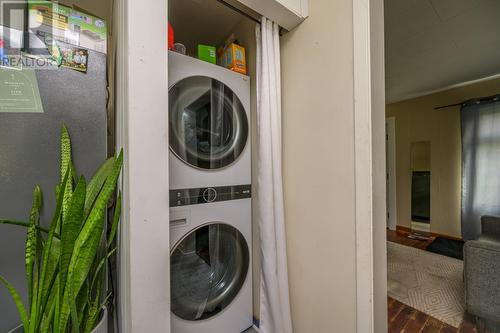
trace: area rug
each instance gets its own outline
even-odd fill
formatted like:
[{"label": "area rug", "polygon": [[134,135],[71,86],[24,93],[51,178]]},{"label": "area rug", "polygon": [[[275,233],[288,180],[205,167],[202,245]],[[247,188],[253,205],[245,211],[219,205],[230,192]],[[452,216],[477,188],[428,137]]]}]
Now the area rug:
[{"label": "area rug", "polygon": [[464,241],[458,240],[449,239],[444,237],[436,237],[434,241],[429,245],[427,246],[426,250],[432,252],[450,257],[457,259],[463,260],[463,253]]},{"label": "area rug", "polygon": [[463,262],[459,260],[415,248],[402,245],[387,241],[388,259],[388,295],[395,299],[454,327],[458,328],[463,319],[464,309]]}]

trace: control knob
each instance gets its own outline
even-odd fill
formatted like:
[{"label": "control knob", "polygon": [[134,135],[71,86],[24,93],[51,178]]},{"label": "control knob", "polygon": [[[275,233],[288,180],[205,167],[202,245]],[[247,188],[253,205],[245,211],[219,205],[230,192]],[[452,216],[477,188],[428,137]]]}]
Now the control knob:
[{"label": "control knob", "polygon": [[203,192],[202,196],[205,201],[205,202],[210,203],[215,201],[217,197],[217,191],[213,188],[206,188]]}]

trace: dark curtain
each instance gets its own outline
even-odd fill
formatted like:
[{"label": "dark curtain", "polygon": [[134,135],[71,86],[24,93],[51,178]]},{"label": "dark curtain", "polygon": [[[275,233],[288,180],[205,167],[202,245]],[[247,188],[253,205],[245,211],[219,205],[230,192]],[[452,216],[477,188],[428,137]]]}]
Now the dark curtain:
[{"label": "dark curtain", "polygon": [[485,215],[500,215],[500,109],[499,96],[479,100],[469,101],[462,106],[461,113],[462,135],[462,236],[465,240],[476,239],[481,233],[480,216]]}]

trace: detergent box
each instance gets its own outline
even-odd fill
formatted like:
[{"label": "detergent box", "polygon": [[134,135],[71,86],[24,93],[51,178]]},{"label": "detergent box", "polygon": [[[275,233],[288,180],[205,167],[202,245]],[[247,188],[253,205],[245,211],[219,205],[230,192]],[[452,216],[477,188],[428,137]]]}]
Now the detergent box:
[{"label": "detergent box", "polygon": [[247,74],[247,66],[246,61],[245,48],[241,46],[234,43],[231,43],[222,50],[219,51],[219,57],[218,61],[219,65],[227,68],[233,71],[243,74]]}]

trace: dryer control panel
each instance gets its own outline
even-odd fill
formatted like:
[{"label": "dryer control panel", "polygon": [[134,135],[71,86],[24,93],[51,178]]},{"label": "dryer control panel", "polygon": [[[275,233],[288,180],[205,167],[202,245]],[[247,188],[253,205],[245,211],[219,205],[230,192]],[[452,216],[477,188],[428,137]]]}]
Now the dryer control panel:
[{"label": "dryer control panel", "polygon": [[210,187],[187,189],[178,189],[170,190],[170,207],[175,207],[216,202],[251,198],[251,184],[245,185],[238,185],[214,187]]}]

